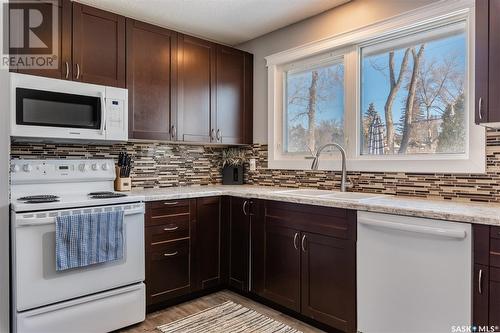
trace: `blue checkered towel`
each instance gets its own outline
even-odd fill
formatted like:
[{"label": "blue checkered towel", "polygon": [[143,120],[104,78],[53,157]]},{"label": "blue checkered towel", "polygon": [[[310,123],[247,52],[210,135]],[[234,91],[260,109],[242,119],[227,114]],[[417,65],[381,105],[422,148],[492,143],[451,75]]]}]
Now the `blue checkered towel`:
[{"label": "blue checkered towel", "polygon": [[62,216],[56,217],[56,270],[58,271],[100,263],[111,261],[123,258],[123,211],[117,211],[113,212],[109,212]]}]

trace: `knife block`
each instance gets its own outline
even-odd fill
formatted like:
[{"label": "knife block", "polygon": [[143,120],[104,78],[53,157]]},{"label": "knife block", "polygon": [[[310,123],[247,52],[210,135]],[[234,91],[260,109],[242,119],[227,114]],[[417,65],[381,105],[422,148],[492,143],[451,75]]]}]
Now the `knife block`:
[{"label": "knife block", "polygon": [[125,178],[121,178],[120,175],[120,167],[116,166],[115,169],[116,177],[114,183],[115,190],[120,192],[131,191],[132,188],[131,179],[130,177]]}]

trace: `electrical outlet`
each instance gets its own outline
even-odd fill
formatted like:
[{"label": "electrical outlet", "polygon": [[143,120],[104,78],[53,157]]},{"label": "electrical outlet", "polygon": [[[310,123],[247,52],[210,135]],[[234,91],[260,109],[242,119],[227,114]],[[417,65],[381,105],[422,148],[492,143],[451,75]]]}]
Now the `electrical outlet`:
[{"label": "electrical outlet", "polygon": [[256,160],[255,158],[251,158],[249,161],[249,165],[250,171],[255,171],[256,169]]}]

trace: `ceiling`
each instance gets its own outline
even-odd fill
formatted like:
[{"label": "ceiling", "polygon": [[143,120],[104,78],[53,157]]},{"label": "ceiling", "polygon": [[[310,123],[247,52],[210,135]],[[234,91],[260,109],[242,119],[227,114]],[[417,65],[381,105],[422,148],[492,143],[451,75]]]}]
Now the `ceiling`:
[{"label": "ceiling", "polygon": [[350,0],[76,0],[82,3],[154,24],[230,45],[236,45],[317,14],[349,1]]}]

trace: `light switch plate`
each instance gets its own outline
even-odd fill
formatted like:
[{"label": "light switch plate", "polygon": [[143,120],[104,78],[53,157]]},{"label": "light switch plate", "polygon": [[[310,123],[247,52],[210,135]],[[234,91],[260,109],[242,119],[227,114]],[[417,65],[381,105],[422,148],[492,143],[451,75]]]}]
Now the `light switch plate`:
[{"label": "light switch plate", "polygon": [[255,171],[256,169],[256,162],[255,158],[251,158],[249,161],[249,165],[250,171]]}]

